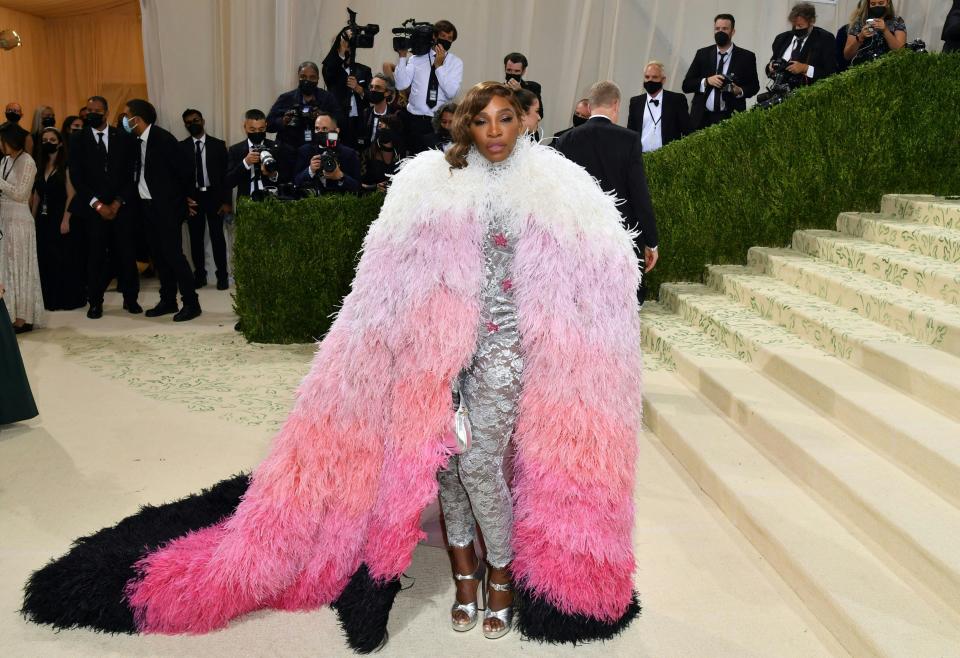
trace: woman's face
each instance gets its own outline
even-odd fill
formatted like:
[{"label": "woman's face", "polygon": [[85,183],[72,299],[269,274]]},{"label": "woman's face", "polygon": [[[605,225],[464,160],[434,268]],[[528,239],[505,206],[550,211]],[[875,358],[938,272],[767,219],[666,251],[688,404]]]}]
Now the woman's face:
[{"label": "woman's face", "polygon": [[84,125],[82,118],[77,118],[71,123],[69,128],[71,133],[82,129]]},{"label": "woman's face", "polygon": [[528,111],[523,117],[523,127],[532,134],[538,130],[540,121],[539,111],[540,107],[539,99],[535,99]]},{"label": "woman's face", "polygon": [[45,144],[54,144],[59,148],[60,142],[56,134],[51,132],[47,132],[43,134],[41,141]]},{"label": "woman's face", "polygon": [[512,104],[505,98],[498,96],[493,96],[487,106],[471,119],[469,126],[472,139],[478,150],[489,162],[500,162],[506,159],[512,152],[523,126],[516,114]]}]

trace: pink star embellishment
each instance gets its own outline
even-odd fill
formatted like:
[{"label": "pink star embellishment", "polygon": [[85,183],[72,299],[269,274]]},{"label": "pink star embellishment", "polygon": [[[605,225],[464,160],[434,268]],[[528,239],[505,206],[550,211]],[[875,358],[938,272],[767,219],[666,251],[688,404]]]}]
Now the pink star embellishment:
[{"label": "pink star embellishment", "polygon": [[489,321],[486,323],[486,327],[489,333],[494,333],[499,331],[499,327],[496,323],[490,322]]},{"label": "pink star embellishment", "polygon": [[493,238],[494,244],[498,247],[505,247],[508,245],[508,241],[506,237],[503,233],[497,233]]},{"label": "pink star embellishment", "polygon": [[512,280],[508,278],[509,279],[504,279],[501,284],[502,290],[506,292],[510,290],[514,287],[513,286]]}]

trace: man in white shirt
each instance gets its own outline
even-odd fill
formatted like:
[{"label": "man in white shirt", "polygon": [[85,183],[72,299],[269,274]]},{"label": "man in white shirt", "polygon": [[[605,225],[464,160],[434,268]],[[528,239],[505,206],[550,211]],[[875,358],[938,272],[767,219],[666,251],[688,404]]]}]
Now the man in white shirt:
[{"label": "man in white shirt", "polygon": [[679,139],[690,133],[690,124],[687,100],[685,95],[664,89],[667,79],[663,63],[652,60],[644,69],[644,89],[646,93],[630,98],[629,115],[627,127],[641,133],[643,152],[654,151],[671,142]]},{"label": "man in white shirt", "polygon": [[418,153],[429,148],[428,138],[433,131],[431,122],[436,108],[454,99],[459,91],[463,75],[463,61],[449,51],[458,35],[455,27],[449,20],[439,20],[434,25],[434,46],[423,55],[412,55],[406,50],[398,50],[399,58],[394,74],[397,91],[409,90],[407,106],[401,113],[407,145],[411,153]]}]

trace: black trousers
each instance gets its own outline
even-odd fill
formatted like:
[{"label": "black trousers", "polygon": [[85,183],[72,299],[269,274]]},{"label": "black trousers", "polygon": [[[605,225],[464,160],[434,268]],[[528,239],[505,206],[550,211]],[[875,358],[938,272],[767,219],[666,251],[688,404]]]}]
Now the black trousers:
[{"label": "black trousers", "polygon": [[118,282],[125,302],[136,302],[139,292],[139,274],[136,263],[135,250],[135,222],[138,215],[126,206],[122,206],[115,220],[106,220],[91,209],[82,215],[85,220],[87,236],[87,296],[91,306],[103,304],[105,290],[110,278],[109,271],[108,248],[113,256],[117,266]]},{"label": "black trousers", "polygon": [[150,200],[141,200],[142,213],[155,265],[160,283],[160,297],[162,303],[175,304],[178,290],[185,305],[198,305],[198,297],[195,290],[194,277],[182,248],[182,214],[178,212],[168,203],[160,203]]},{"label": "black trousers", "polygon": [[223,218],[218,212],[221,205],[222,194],[218,191],[197,192],[197,215],[188,218],[188,223],[191,247],[191,254],[194,270],[197,277],[206,277],[205,262],[205,229],[209,226],[210,238],[216,270],[217,281],[226,281],[228,275],[227,270],[226,244],[223,226]]},{"label": "black trousers", "polygon": [[411,114],[408,110],[404,109],[400,112],[400,116],[404,131],[404,142],[409,154],[414,155],[426,150],[431,147],[433,134],[432,117],[424,115],[417,115]]}]

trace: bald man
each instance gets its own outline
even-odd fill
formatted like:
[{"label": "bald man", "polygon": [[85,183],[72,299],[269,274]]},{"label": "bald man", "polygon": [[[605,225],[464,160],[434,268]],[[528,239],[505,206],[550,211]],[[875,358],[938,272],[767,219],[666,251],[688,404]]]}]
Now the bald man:
[{"label": "bald man", "polygon": [[25,152],[29,154],[33,154],[33,140],[28,130],[24,129],[20,123],[23,116],[22,106],[16,102],[9,102],[5,108],[5,113],[6,121],[15,124],[25,135]]},{"label": "bald man", "polygon": [[657,61],[652,61],[644,69],[644,85],[645,93],[630,98],[627,128],[641,133],[643,152],[654,151],[690,133],[690,124],[687,100],[685,95],[664,89],[667,79],[663,64]]}]

